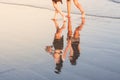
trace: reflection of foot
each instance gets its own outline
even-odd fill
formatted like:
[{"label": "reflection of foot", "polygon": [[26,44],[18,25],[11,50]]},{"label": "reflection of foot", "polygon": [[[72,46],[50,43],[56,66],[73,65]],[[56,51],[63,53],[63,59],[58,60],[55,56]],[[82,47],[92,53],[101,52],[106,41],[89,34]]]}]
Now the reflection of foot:
[{"label": "reflection of foot", "polygon": [[70,18],[72,16],[66,15],[67,18]]},{"label": "reflection of foot", "polygon": [[82,11],[81,18],[85,18],[85,13],[83,12]]},{"label": "reflection of foot", "polygon": [[58,20],[56,18],[52,18],[51,20]]}]

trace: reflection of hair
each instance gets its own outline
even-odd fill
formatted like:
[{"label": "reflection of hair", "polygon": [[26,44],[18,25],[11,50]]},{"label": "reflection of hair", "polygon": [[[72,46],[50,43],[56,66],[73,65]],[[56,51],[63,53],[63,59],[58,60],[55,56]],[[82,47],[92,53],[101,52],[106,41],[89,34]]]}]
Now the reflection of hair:
[{"label": "reflection of hair", "polygon": [[52,53],[52,47],[54,46],[46,46],[45,51],[49,53]]},{"label": "reflection of hair", "polygon": [[66,0],[69,1],[71,0]]},{"label": "reflection of hair", "polygon": [[55,72],[55,73],[59,74],[61,71],[62,65],[63,67],[62,55],[60,55],[60,58],[59,63],[56,63]]},{"label": "reflection of hair", "polygon": [[62,3],[62,0],[51,0],[56,3],[59,1]]},{"label": "reflection of hair", "polygon": [[80,54],[81,53],[74,53],[74,55],[72,56],[70,56],[70,61],[71,65],[76,65],[78,63],[76,62]]},{"label": "reflection of hair", "polygon": [[70,56],[71,59],[70,60],[71,65],[76,65],[76,58],[75,60],[73,56]]}]

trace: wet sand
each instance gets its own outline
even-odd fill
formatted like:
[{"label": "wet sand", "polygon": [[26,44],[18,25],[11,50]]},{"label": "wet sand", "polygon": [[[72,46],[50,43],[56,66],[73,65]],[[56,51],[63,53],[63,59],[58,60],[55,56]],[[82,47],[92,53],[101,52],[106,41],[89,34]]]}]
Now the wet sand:
[{"label": "wet sand", "polygon": [[[54,69],[55,65],[53,59],[45,50],[45,46],[50,44],[51,46],[55,31],[54,23],[51,20],[52,17],[54,12],[44,9],[34,8],[22,6],[10,5],[4,4],[0,4],[0,11],[1,9],[0,16],[0,80],[74,80],[119,80],[120,78],[120,68],[119,70],[120,65],[119,61],[120,59],[120,49],[119,51],[120,45],[120,36],[119,38],[120,33],[119,31],[120,21],[117,19],[98,18],[94,17],[90,17],[86,16],[86,22],[81,32],[80,33],[80,40],[81,54],[77,62],[77,65],[75,66],[70,65],[70,63],[68,59],[64,62],[62,71],[59,75],[54,73]],[[73,28],[77,27],[80,23],[81,22],[80,15],[72,15],[72,22]],[[65,36],[64,38],[66,38],[66,33],[67,28],[66,28],[63,33]],[[61,18],[58,19],[58,20],[60,24],[62,23]],[[66,45],[66,40],[65,42],[65,47]]]}]

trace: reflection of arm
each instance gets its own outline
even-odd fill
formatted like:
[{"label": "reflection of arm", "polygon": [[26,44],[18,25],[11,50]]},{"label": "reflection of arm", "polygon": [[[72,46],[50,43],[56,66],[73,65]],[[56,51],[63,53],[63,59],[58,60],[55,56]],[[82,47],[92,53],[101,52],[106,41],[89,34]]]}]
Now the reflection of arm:
[{"label": "reflection of arm", "polygon": [[68,56],[73,56],[73,49],[71,45],[70,47],[70,55]]},{"label": "reflection of arm", "polygon": [[61,26],[60,31],[64,30],[66,27],[66,22],[64,20],[62,27]]},{"label": "reflection of arm", "polygon": [[71,46],[71,40],[68,40],[67,46],[66,47],[63,53],[63,58],[66,59],[66,57],[68,50]]},{"label": "reflection of arm", "polygon": [[62,27],[60,28],[58,23],[57,20],[53,20],[57,31],[59,28],[59,32],[62,32],[63,28],[64,30],[66,26],[66,22],[64,20]]},{"label": "reflection of arm", "polygon": [[[68,39],[67,45],[65,49],[63,54],[63,58],[66,59],[66,56],[69,49],[70,49],[70,53],[71,51],[71,39]],[[72,35],[72,27],[71,22],[71,18],[68,18],[68,28],[67,26],[68,30],[68,37]]]}]

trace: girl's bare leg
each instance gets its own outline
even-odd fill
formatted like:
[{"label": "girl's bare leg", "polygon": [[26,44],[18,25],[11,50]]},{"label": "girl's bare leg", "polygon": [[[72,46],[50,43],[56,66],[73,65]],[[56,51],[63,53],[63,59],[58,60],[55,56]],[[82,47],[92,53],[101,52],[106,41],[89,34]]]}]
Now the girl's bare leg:
[{"label": "girl's bare leg", "polygon": [[59,14],[60,12],[60,14],[63,18],[64,21],[66,21],[66,19],[64,14],[61,9],[60,9],[58,5],[60,4],[58,2],[56,3],[53,2],[53,5],[55,9],[56,9]]},{"label": "girl's bare leg", "polygon": [[80,10],[82,17],[83,19],[85,17],[85,13],[84,10],[81,5],[78,1],[79,0],[73,0],[74,3],[76,7]]},{"label": "girl's bare leg", "polygon": [[67,17],[70,17],[71,11],[71,0],[67,0],[67,13],[68,13]]}]

